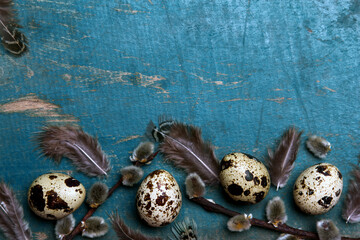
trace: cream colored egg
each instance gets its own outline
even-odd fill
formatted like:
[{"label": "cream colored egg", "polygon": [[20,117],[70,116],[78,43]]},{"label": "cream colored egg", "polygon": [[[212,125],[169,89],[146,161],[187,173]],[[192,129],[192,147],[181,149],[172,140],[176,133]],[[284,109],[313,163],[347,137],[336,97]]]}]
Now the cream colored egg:
[{"label": "cream colored egg", "polygon": [[174,221],[178,215],[180,211],[182,203],[182,197],[180,189],[174,177],[168,172],[164,170],[156,170],[148,175],[142,182],[138,190],[136,198],[137,209],[141,218],[151,226],[156,227],[164,226]]},{"label": "cream colored egg", "polygon": [[268,192],[270,187],[270,177],[267,169],[264,164],[263,164],[254,157],[243,153],[232,153],[227,155],[223,158],[221,162],[220,181],[225,191],[233,200],[237,201],[253,203],[257,203],[264,199]]},{"label": "cream colored egg", "polygon": [[81,205],[85,198],[86,192],[84,186],[77,180],[68,175],[60,173],[48,173],[40,176],[34,180],[29,189],[28,194],[28,202],[30,207],[34,213],[43,218],[51,220],[54,220],[63,218],[75,211]]},{"label": "cream colored egg", "polygon": [[294,186],[293,194],[295,202],[300,209],[306,213],[314,215],[326,213],[337,204],[341,195],[343,186],[343,182],[342,175],[338,169],[334,165],[326,163],[321,163],[313,166],[303,171],[297,179]]}]

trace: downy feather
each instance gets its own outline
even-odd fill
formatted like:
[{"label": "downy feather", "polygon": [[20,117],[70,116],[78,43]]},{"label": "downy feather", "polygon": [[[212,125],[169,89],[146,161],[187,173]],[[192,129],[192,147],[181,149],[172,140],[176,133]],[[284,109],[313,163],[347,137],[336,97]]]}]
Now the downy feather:
[{"label": "downy feather", "polygon": [[346,221],[346,222],[355,223],[360,222],[360,167],[356,166],[355,166],[353,171],[352,172],[352,179],[350,180],[348,190],[344,204],[344,206],[342,216]]},{"label": "downy feather", "polygon": [[3,45],[6,50],[15,55],[19,55],[25,52],[27,48],[26,43],[26,37],[16,28],[20,27],[16,18],[16,14],[13,8],[13,4],[12,0],[0,0],[0,37]]},{"label": "downy feather", "polygon": [[49,126],[44,128],[37,138],[39,142],[42,153],[45,156],[53,159],[57,162],[60,162],[62,157],[69,158],[79,171],[83,172],[90,176],[96,176],[107,175],[107,172],[111,169],[109,161],[101,149],[100,145],[97,140],[80,129],[70,126]]},{"label": "downy feather", "polygon": [[215,156],[213,146],[208,142],[204,142],[201,136],[201,131],[199,128],[181,123],[176,122],[172,126],[168,134],[162,133],[164,137],[164,141],[160,145],[159,149],[167,160],[172,161],[177,166],[184,169],[189,173],[197,173],[203,180],[206,184],[214,184],[219,182],[219,177],[218,177],[220,169],[218,161]]},{"label": "downy feather", "polygon": [[294,162],[296,158],[300,143],[300,139],[302,132],[299,132],[293,127],[285,132],[275,152],[275,153],[270,149],[268,149],[268,161],[269,171],[272,183],[277,187],[277,190],[285,186],[289,178],[291,172],[294,166]]},{"label": "downy feather", "polygon": [[32,234],[28,224],[23,218],[24,216],[22,207],[19,203],[14,193],[5,183],[1,182],[0,185],[0,228],[3,232],[7,239],[28,240],[32,239]]},{"label": "downy feather", "polygon": [[158,238],[148,237],[144,235],[137,231],[135,231],[128,227],[119,216],[118,212],[111,214],[110,216],[110,220],[112,224],[114,230],[119,240],[161,240],[161,238]]}]

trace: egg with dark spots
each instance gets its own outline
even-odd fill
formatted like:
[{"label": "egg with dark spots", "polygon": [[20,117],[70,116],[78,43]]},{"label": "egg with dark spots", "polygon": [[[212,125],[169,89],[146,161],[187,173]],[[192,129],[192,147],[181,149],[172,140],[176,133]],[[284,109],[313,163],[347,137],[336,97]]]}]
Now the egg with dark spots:
[{"label": "egg with dark spots", "polygon": [[159,227],[164,226],[174,221],[178,215],[180,211],[182,203],[182,197],[180,189],[174,177],[168,172],[164,170],[156,170],[148,175],[142,182],[137,192],[136,199],[136,204],[138,212],[141,218],[149,225],[153,227]]},{"label": "egg with dark spots", "polygon": [[232,153],[227,155],[223,158],[221,162],[220,181],[225,191],[233,200],[242,202],[257,203],[264,199],[269,191],[270,187],[270,177],[267,169],[264,164],[263,164],[254,157],[250,155],[242,153]]},{"label": "egg with dark spots", "polygon": [[45,174],[34,180],[29,189],[28,194],[28,202],[30,207],[35,214],[45,219],[54,220],[60,219],[74,212],[84,201],[86,193],[84,186],[77,180],[65,174],[59,173],[52,173],[48,174]]},{"label": "egg with dark spots", "polygon": [[315,215],[326,213],[336,205],[340,198],[343,186],[343,181],[342,176],[340,172],[334,165],[327,163],[321,163],[310,167],[300,174],[295,183],[293,193],[294,200],[297,206],[304,212],[308,214]]}]

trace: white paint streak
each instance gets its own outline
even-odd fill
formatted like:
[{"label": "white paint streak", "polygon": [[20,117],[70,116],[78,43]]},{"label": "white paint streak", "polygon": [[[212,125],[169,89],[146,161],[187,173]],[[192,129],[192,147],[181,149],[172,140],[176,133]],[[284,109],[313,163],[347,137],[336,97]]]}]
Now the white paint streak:
[{"label": "white paint streak", "polygon": [[73,116],[61,113],[60,107],[56,105],[39,98],[34,94],[30,94],[30,95],[20,98],[14,100],[4,104],[0,105],[0,113],[24,113],[32,117],[44,117],[48,118],[48,121],[67,122],[77,122],[78,120]]}]

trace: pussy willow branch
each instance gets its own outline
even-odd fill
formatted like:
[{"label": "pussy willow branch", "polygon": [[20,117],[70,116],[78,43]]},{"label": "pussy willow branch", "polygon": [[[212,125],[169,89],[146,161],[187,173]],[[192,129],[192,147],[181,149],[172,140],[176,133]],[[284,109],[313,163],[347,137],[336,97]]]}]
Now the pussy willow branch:
[{"label": "pussy willow branch", "polygon": [[[84,224],[86,220],[94,214],[97,209],[98,208],[91,208],[85,215],[80,222],[73,230],[72,232],[64,237],[63,240],[69,240],[73,239],[76,235],[80,234],[84,229]],[[121,177],[117,183],[108,191],[107,199],[110,197],[117,188],[123,185],[122,183],[123,181],[123,177]]]},{"label": "pussy willow branch", "polygon": [[[315,233],[291,227],[285,224],[279,224],[278,227],[275,227],[271,224],[265,221],[259,219],[253,218],[250,221],[251,225],[264,228],[283,233],[286,233],[302,237],[302,238],[311,239],[319,239],[317,234]],[[196,198],[191,198],[190,200],[201,206],[206,210],[210,212],[220,213],[230,217],[232,217],[241,213],[236,212],[228,209],[218,204],[213,203],[206,199],[202,197],[194,197]],[[360,238],[341,237],[343,238],[340,239],[345,240],[360,240]]]}]

